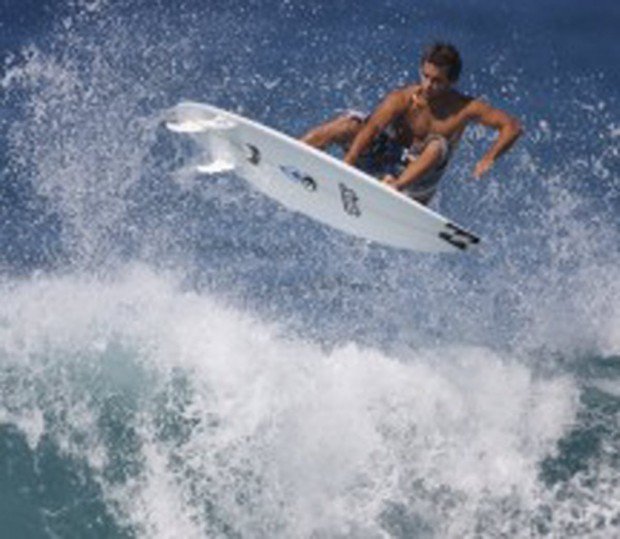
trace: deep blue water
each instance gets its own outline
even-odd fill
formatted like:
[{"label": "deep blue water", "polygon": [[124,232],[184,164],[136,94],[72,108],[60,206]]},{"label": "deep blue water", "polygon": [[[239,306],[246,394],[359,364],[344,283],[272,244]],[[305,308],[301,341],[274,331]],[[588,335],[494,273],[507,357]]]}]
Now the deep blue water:
[{"label": "deep blue water", "polygon": [[[4,0],[0,5],[0,531],[1,537],[459,537],[620,537],[620,231],[619,4],[607,0],[503,3],[481,0],[423,2],[196,2],[76,0],[61,2]],[[475,256],[419,255],[363,243],[287,211],[232,176],[196,177],[184,169],[196,156],[194,146],[161,126],[167,110],[183,98],[214,103],[297,136],[341,107],[370,109],[386,91],[416,77],[419,49],[434,38],[455,42],[465,59],[460,89],[512,112],[522,120],[526,134],[483,182],[466,182],[493,134],[473,127],[464,139],[433,206],[484,237],[483,249]]]}]

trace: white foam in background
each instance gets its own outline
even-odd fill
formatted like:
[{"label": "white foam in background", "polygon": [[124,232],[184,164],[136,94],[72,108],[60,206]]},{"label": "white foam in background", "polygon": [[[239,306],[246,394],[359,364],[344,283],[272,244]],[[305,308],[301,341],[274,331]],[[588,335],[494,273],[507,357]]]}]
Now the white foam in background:
[{"label": "white foam in background", "polygon": [[[315,532],[380,534],[387,507],[421,508],[426,525],[454,534],[447,524],[467,533],[483,504],[513,496],[524,510],[540,503],[539,465],[570,426],[577,410],[575,386],[568,377],[536,378],[525,364],[485,349],[458,347],[421,350],[399,359],[351,344],[327,353],[309,343],[278,336],[277,330],[203,296],[181,291],[172,279],[138,267],[107,283],[88,278],[47,278],[5,287],[2,294],[0,350],[5,377],[10,372],[23,384],[19,393],[3,394],[3,413],[64,418],[45,422],[45,432],[66,452],[87,460],[118,518],[148,537],[219,535],[234,531],[246,536],[308,536]],[[124,447],[107,444],[100,425],[108,401],[124,389],[135,396],[134,406],[127,405],[127,423],[137,432],[139,471],[120,482],[110,481],[105,472]],[[166,415],[171,415],[174,434],[165,434]],[[444,507],[432,501],[438,495],[453,500]],[[118,368],[127,374],[116,380]]]}]

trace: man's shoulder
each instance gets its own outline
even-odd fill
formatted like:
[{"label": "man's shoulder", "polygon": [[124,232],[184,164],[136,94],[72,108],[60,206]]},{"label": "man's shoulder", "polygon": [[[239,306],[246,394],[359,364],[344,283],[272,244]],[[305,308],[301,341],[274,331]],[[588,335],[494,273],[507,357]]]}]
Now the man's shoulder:
[{"label": "man's shoulder", "polygon": [[452,96],[453,102],[462,106],[467,106],[471,104],[475,104],[476,102],[481,101],[477,98],[463,93],[457,90],[452,90]]},{"label": "man's shoulder", "polygon": [[481,114],[487,105],[482,99],[461,93],[455,90],[453,90],[451,97],[451,104],[448,106],[452,113],[460,118],[471,118]]},{"label": "man's shoulder", "polygon": [[410,90],[411,86],[405,87],[399,87],[392,90],[387,93],[382,100],[379,106],[384,109],[399,110],[404,109],[407,105],[410,94]]},{"label": "man's shoulder", "polygon": [[415,89],[417,85],[406,85],[404,86],[396,87],[387,93],[386,98],[397,101],[406,100],[412,93]]}]

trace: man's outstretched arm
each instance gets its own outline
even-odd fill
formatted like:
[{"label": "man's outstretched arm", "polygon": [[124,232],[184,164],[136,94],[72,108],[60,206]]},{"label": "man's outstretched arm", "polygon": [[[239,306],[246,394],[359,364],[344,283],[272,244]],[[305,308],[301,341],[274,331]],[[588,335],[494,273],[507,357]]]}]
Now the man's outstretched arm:
[{"label": "man's outstretched arm", "polygon": [[518,119],[499,109],[494,108],[486,103],[475,100],[468,107],[468,118],[485,126],[494,128],[499,131],[499,135],[494,143],[480,160],[477,164],[474,170],[474,177],[479,178],[487,172],[493,165],[496,159],[508,150],[516,141],[522,133],[522,127]]},{"label": "man's outstretched arm", "polygon": [[347,164],[354,166],[358,159],[371,145],[374,140],[404,109],[406,105],[406,100],[403,95],[402,91],[396,91],[389,94],[378,107],[377,107],[353,141],[344,159]]}]

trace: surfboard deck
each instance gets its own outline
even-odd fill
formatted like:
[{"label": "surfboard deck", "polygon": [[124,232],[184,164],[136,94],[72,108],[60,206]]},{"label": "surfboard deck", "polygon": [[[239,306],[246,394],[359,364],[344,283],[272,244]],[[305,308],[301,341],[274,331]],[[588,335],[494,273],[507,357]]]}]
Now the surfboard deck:
[{"label": "surfboard deck", "polygon": [[344,232],[388,246],[422,252],[450,252],[467,250],[479,243],[478,237],[444,217],[378,181],[374,178],[326,153],[259,123],[207,104],[192,102],[181,102],[170,111],[166,125],[171,131],[190,135],[205,154],[206,162],[196,168],[197,172],[208,174],[231,172],[250,182],[257,189],[291,209]]}]

